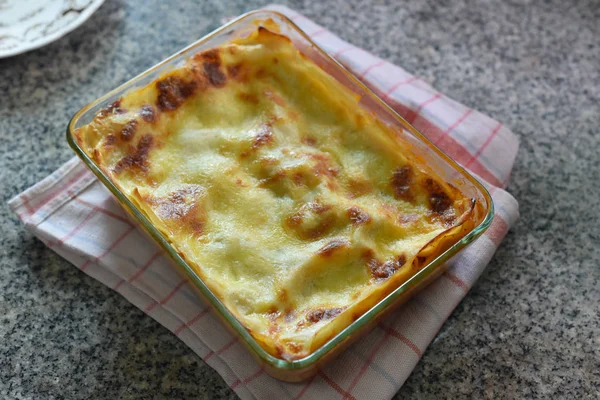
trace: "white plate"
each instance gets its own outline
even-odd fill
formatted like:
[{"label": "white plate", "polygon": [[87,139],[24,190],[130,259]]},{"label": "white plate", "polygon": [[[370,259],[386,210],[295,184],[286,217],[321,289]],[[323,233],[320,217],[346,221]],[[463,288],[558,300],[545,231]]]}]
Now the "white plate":
[{"label": "white plate", "polygon": [[8,57],[38,48],[58,39],[78,27],[92,15],[105,0],[0,0],[0,58]]}]

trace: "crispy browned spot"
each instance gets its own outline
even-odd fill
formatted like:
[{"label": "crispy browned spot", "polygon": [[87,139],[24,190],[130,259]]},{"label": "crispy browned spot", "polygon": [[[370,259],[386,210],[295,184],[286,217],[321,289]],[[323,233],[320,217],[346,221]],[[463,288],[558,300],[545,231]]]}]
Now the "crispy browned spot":
[{"label": "crispy browned spot", "polygon": [[267,124],[262,124],[254,138],[252,148],[256,149],[273,143],[273,134],[272,127],[270,123],[265,123]]},{"label": "crispy browned spot", "polygon": [[118,174],[126,169],[138,169],[146,173],[148,169],[148,154],[153,145],[153,136],[150,134],[145,134],[140,139],[133,154],[128,155],[118,161],[114,168],[114,173]]},{"label": "crispy browned spot", "polygon": [[254,104],[258,104],[259,102],[259,100],[257,96],[253,94],[244,92],[240,92],[238,95],[238,98],[243,101],[249,103]]},{"label": "crispy browned spot", "polygon": [[200,200],[205,192],[203,187],[196,185],[191,186],[183,188],[169,194],[168,196],[159,198],[150,198],[146,200],[154,206],[154,210],[159,217],[165,220],[175,221],[175,223],[169,225],[178,230],[183,226],[189,227],[192,232],[200,236],[205,231],[205,219],[204,210]]},{"label": "crispy browned spot", "polygon": [[226,76],[221,72],[219,64],[213,63],[205,63],[203,67],[204,67],[204,71],[208,80],[213,86],[217,87],[221,87],[225,85],[226,80]]},{"label": "crispy browned spot", "polygon": [[391,260],[388,260],[383,263],[380,262],[373,257],[367,261],[367,265],[370,273],[372,277],[379,280],[383,280],[388,278],[391,276],[406,263],[406,256],[402,254]]},{"label": "crispy browned spot", "polygon": [[356,226],[357,225],[368,223],[371,219],[370,215],[360,208],[356,206],[351,206],[351,207],[347,209],[347,214],[352,224]]},{"label": "crispy browned spot", "polygon": [[227,69],[227,75],[231,78],[243,83],[247,82],[249,77],[249,70],[243,63],[239,63],[234,65],[228,65],[226,69]]},{"label": "crispy browned spot", "polygon": [[274,57],[273,59],[273,63],[276,64],[278,64],[279,61],[277,57]]},{"label": "crispy browned spot", "polygon": [[451,209],[442,214],[442,220],[444,224],[445,227],[448,228],[452,227],[457,224],[456,223],[457,219]]},{"label": "crispy browned spot", "polygon": [[316,161],[316,162],[313,168],[315,174],[331,178],[336,177],[339,173],[339,169],[332,165],[332,159],[328,156],[324,154],[320,153],[311,153],[307,156]]},{"label": "crispy browned spot", "polygon": [[243,158],[247,157],[251,154],[255,152],[262,147],[272,144],[274,140],[272,126],[276,119],[277,118],[271,118],[266,122],[262,123],[253,139],[253,141],[250,149],[241,152],[240,155]]},{"label": "crispy browned spot", "polygon": [[199,220],[195,220],[189,221],[189,227],[190,225],[192,231],[197,234],[199,235],[203,233],[205,229],[205,223],[203,220]]},{"label": "crispy browned spot", "polygon": [[129,120],[123,127],[120,132],[120,139],[126,142],[130,141],[133,137],[137,128],[138,124],[137,120]]},{"label": "crispy browned spot", "polygon": [[402,254],[401,254],[396,257],[396,262],[400,267],[403,266],[406,262],[406,255]]},{"label": "crispy browned spot", "polygon": [[317,323],[323,320],[328,320],[333,318],[340,314],[344,309],[337,307],[339,308],[320,309],[312,310],[307,313],[306,318],[310,322]]},{"label": "crispy browned spot", "polygon": [[297,227],[301,225],[303,221],[303,214],[299,212],[298,212],[291,215],[286,219],[286,223],[291,227],[293,228]]},{"label": "crispy browned spot", "polygon": [[366,180],[362,179],[352,179],[352,178],[348,180],[347,189],[347,197],[351,198],[351,199],[359,197],[368,193],[373,189],[371,183]]},{"label": "crispy browned spot", "polygon": [[154,123],[156,120],[156,114],[154,108],[150,105],[145,105],[143,106],[142,106],[140,111],[140,115],[145,122],[150,123]]},{"label": "crispy browned spot", "polygon": [[311,136],[304,136],[303,138],[302,136],[301,142],[310,146],[315,146],[317,141],[316,138],[315,138]]},{"label": "crispy browned spot", "polygon": [[339,239],[334,239],[329,242],[318,250],[317,251],[317,255],[325,257],[329,257],[335,252],[339,249],[349,246],[349,242],[345,240]]},{"label": "crispy browned spot", "polygon": [[426,178],[423,186],[428,193],[428,200],[430,208],[434,213],[438,214],[442,214],[451,207],[452,201],[442,187],[438,182],[431,178]]},{"label": "crispy browned spot", "polygon": [[220,50],[217,48],[213,48],[200,53],[193,57],[196,59],[198,59],[204,62],[208,62],[217,64],[221,64]]},{"label": "crispy browned spot", "polygon": [[396,169],[393,174],[391,181],[391,183],[395,198],[400,200],[411,201],[413,200],[413,195],[411,189],[411,185],[413,181],[413,172],[411,167],[407,166],[403,166]]},{"label": "crispy browned spot", "polygon": [[364,261],[368,267],[369,271],[375,270],[375,269],[379,268],[382,263],[377,258],[375,255],[374,251],[371,249],[367,249],[362,252],[361,257]]},{"label": "crispy browned spot", "polygon": [[199,54],[196,58],[201,59],[205,76],[209,83],[213,86],[217,87],[221,87],[225,85],[227,78],[220,68],[221,66],[221,60],[220,53],[218,49],[212,49]]},{"label": "crispy browned spot", "polygon": [[171,193],[165,198],[161,198],[149,201],[156,206],[156,214],[163,219],[181,219],[189,212],[189,206],[186,201],[186,191],[182,190],[178,190]]},{"label": "crispy browned spot", "polygon": [[183,104],[186,98],[187,98],[193,94],[197,87],[197,83],[194,81],[187,82],[176,76],[169,76],[157,82],[156,85],[158,91],[157,104],[158,108],[163,111],[171,111],[175,110]]},{"label": "crispy browned spot", "polygon": [[107,147],[111,146],[115,144],[117,139],[115,135],[112,134],[108,134],[110,135],[107,135],[104,142],[104,146]]},{"label": "crispy browned spot", "polygon": [[333,226],[334,221],[335,223],[335,218],[332,214],[325,216],[317,226],[311,229],[306,230],[306,238],[311,239],[317,239],[321,237],[327,233]]},{"label": "crispy browned spot", "polygon": [[277,93],[274,92],[270,90],[265,90],[265,95],[272,101],[278,105],[284,108],[286,104],[284,99]]},{"label": "crispy browned spot", "polygon": [[[326,212],[331,209],[331,205],[324,205],[318,202],[311,202],[301,207],[297,212],[287,217],[285,221],[288,227],[292,229],[301,239],[307,240],[311,239],[313,240],[321,237],[333,227],[336,219],[335,214]],[[306,213],[311,213],[319,216],[318,220],[315,226],[304,226]]]},{"label": "crispy browned spot", "polygon": [[235,65],[228,65],[226,69],[227,69],[227,72],[228,76],[234,79],[238,76],[239,73],[241,68],[241,64],[237,64]]},{"label": "crispy browned spot", "polygon": [[312,188],[320,184],[320,180],[311,170],[306,168],[306,165],[302,165],[300,166],[292,167],[288,169],[288,173],[291,177],[292,182],[297,186],[303,186],[307,187]]},{"label": "crispy browned spot", "polygon": [[304,176],[301,172],[297,172],[292,175],[292,180],[295,185],[300,186],[304,184]]},{"label": "crispy browned spot", "polygon": [[279,186],[283,181],[286,176],[286,172],[282,169],[278,169],[259,181],[259,186],[265,188],[269,187],[276,192],[281,192],[285,191],[285,187]]},{"label": "crispy browned spot", "polygon": [[103,109],[98,113],[98,118],[103,118],[109,115],[116,114],[122,114],[126,112],[126,110],[122,108],[121,107],[121,99],[118,99]]}]

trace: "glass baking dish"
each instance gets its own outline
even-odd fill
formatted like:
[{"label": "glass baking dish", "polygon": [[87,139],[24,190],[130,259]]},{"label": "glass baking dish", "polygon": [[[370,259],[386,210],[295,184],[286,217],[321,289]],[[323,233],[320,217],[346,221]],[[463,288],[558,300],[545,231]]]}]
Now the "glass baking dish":
[{"label": "glass baking dish", "polygon": [[[204,300],[214,308],[226,326],[236,334],[261,364],[265,371],[276,378],[287,381],[301,381],[310,377],[351,343],[375,326],[381,318],[407,300],[443,272],[445,262],[483,233],[491,223],[494,211],[492,200],[486,189],[475,179],[415,129],[340,64],[321,49],[285,15],[271,11],[254,11],[240,17],[215,31],[81,109],[69,122],[66,139],[75,152],[126,209],[165,250]],[[374,306],[323,345],[304,358],[292,360],[278,358],[266,351],[213,293],[167,239],[110,179],[78,144],[74,137],[75,130],[91,121],[98,112],[132,89],[144,87],[172,68],[182,66],[188,58],[197,53],[223,44],[233,39],[248,36],[260,23],[269,20],[277,25],[280,33],[288,37],[303,54],[360,98],[359,104],[395,131],[405,150],[438,176],[450,183],[466,196],[475,199],[474,226],[454,243],[445,243],[447,249],[412,276]]]}]

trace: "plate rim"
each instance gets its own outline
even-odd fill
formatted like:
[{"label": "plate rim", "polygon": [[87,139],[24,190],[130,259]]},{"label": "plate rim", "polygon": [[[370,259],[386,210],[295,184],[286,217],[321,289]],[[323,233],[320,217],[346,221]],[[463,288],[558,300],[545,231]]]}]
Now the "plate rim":
[{"label": "plate rim", "polygon": [[42,47],[61,38],[74,30],[83,24],[106,0],[91,0],[87,7],[79,15],[79,16],[70,23],[49,35],[41,37],[40,39],[32,42],[26,42],[26,44],[4,51],[0,50],[0,59],[14,56],[28,52]]}]

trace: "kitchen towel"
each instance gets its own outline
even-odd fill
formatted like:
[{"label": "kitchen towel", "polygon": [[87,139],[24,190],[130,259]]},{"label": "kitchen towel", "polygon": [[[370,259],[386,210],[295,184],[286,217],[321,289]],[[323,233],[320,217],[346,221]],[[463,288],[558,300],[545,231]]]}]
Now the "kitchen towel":
[{"label": "kitchen towel", "polygon": [[373,89],[399,113],[448,154],[479,177],[492,194],[496,210],[492,225],[479,239],[451,260],[448,271],[405,305],[390,315],[370,333],[348,349],[335,361],[307,382],[293,384],[277,381],[266,374],[246,350],[221,324],[211,310],[199,300],[186,280],[182,278],[164,252],[133,223],[111,194],[78,159],[74,158],[44,180],[12,199],[9,204],[29,230],[52,249],[87,274],[113,289],[175,334],[222,376],[227,384],[243,399],[335,399],[342,398],[371,399],[389,399],[397,392],[443,324],[483,271],[510,227],[518,217],[518,203],[503,188],[509,177],[518,146],[518,139],[502,124],[443,95],[415,76],[344,41],[300,14],[281,6],[268,7],[286,14],[315,41]]}]

